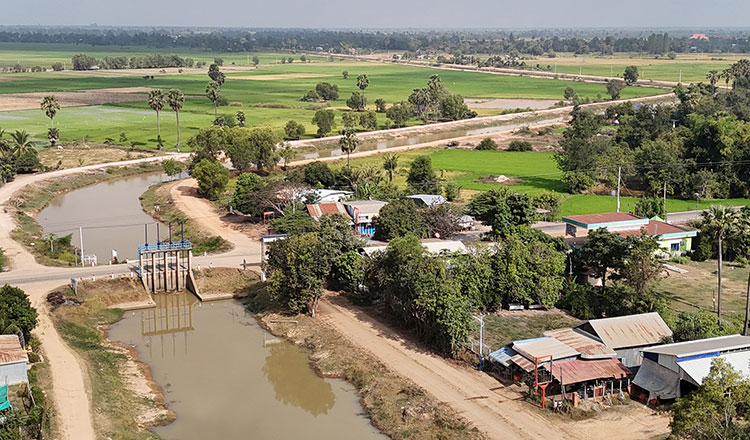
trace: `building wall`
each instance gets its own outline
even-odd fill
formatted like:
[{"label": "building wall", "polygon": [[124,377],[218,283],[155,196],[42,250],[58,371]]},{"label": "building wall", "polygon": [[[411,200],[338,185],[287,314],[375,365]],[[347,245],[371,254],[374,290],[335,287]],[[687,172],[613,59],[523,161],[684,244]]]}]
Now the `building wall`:
[{"label": "building wall", "polygon": [[[686,237],[688,238],[668,239],[663,239],[658,241],[660,248],[669,253],[679,255],[683,255],[692,248],[692,237]],[[679,251],[672,251],[671,246],[674,244],[679,244]]]},{"label": "building wall", "polygon": [[617,358],[628,368],[640,366],[643,360],[643,357],[640,346],[635,348],[631,348],[619,349],[615,350]]},{"label": "building wall", "polygon": [[13,385],[25,382],[28,383],[27,370],[27,366],[25,361],[21,361],[19,362],[0,365],[0,385]]}]

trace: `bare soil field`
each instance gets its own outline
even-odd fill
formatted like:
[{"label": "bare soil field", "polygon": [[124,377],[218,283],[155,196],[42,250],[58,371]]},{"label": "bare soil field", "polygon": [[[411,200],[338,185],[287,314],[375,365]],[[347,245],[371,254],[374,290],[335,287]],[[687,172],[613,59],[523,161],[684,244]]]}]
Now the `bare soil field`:
[{"label": "bare soil field", "polygon": [[545,109],[553,106],[558,101],[552,100],[522,99],[494,99],[472,98],[466,98],[464,101],[468,107],[473,108],[496,109],[514,109],[518,108]]},{"label": "bare soil field", "polygon": [[101,144],[76,143],[63,145],[63,149],[57,149],[47,148],[39,152],[39,158],[44,166],[57,169],[64,169],[123,160],[138,159],[155,156],[164,154],[155,150],[146,151],[140,150],[133,151],[128,148],[121,148],[109,146]]},{"label": "bare soil field", "polygon": [[231,79],[247,80],[266,81],[278,80],[293,79],[302,79],[311,78],[328,77],[335,76],[328,74],[306,73],[291,73],[287,74],[275,74],[259,75],[237,76],[232,76]]},{"label": "bare soil field", "polygon": [[114,103],[143,101],[147,99],[146,93],[151,89],[144,87],[127,87],[123,88],[109,88],[80,91],[48,92],[40,92],[9,94],[5,94],[0,102],[0,111],[30,110],[39,109],[40,102],[44,96],[52,94],[57,98],[62,107],[69,107],[95,105]]}]

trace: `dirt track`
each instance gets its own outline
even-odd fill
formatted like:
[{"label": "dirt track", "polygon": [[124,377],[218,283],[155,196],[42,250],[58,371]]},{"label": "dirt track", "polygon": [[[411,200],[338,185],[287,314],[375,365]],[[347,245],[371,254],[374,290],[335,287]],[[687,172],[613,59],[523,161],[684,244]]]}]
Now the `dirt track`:
[{"label": "dirt track", "polygon": [[351,341],[372,353],[389,368],[401,375],[409,378],[439,400],[450,405],[475,426],[495,439],[582,439],[598,438],[605,432],[609,438],[624,439],[643,439],[667,432],[668,418],[654,414],[651,410],[628,407],[622,412],[580,422],[571,422],[538,413],[529,405],[519,400],[521,396],[517,391],[503,385],[488,375],[456,365],[423,349],[402,337],[341,297],[334,296],[321,300],[319,316],[343,334]]}]

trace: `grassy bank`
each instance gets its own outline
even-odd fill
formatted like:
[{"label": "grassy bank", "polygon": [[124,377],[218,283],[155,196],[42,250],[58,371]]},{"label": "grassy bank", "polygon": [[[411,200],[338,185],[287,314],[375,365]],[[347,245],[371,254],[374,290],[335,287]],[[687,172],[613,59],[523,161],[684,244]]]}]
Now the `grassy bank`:
[{"label": "grassy bank", "polygon": [[177,229],[173,229],[173,233],[179,235],[179,223],[184,221],[184,235],[185,239],[191,241],[193,245],[193,251],[196,255],[205,252],[222,252],[230,250],[232,246],[229,242],[218,236],[211,235],[201,230],[197,222],[189,218],[187,213],[184,213],[174,206],[174,202],[169,193],[170,185],[174,182],[169,182],[151,186],[140,198],[143,210],[153,217],[164,223],[172,223]]},{"label": "grassy bank", "polygon": [[42,210],[58,195],[98,183],[150,172],[161,171],[161,165],[157,164],[142,163],[131,167],[111,167],[106,170],[74,174],[44,181],[38,184],[28,185],[14,195],[6,205],[13,208],[17,227],[10,233],[11,237],[26,247],[29,252],[33,254],[40,264],[51,266],[70,266],[74,264],[73,250],[70,246],[59,248],[54,252],[50,251],[50,246],[43,238],[43,229],[34,217]]},{"label": "grassy bank", "polygon": [[[98,438],[123,439],[159,439],[146,428],[151,425],[168,423],[174,416],[163,407],[160,394],[148,396],[136,394],[133,390],[139,387],[133,385],[133,368],[140,369],[138,376],[148,379],[147,367],[133,360],[133,356],[125,349],[106,340],[106,327],[122,318],[122,310],[107,308],[114,304],[146,299],[146,294],[136,280],[122,278],[95,282],[83,282],[79,285],[77,299],[84,301],[80,306],[67,305],[60,307],[51,314],[54,325],[64,340],[81,358],[91,389],[91,404],[94,426]],[[67,295],[71,294],[69,287],[59,288]]]},{"label": "grassy bank", "polygon": [[324,377],[338,377],[346,379],[356,387],[361,397],[361,401],[374,426],[392,438],[429,439],[478,439],[484,437],[480,432],[467,426],[466,421],[446,405],[439,402],[408,379],[392,373],[372,355],[351,343],[341,334],[317,318],[300,315],[294,317],[295,324],[289,323],[289,317],[276,313],[266,291],[259,283],[248,298],[248,308],[257,314],[258,321],[271,332],[309,350],[311,360],[315,369]]}]

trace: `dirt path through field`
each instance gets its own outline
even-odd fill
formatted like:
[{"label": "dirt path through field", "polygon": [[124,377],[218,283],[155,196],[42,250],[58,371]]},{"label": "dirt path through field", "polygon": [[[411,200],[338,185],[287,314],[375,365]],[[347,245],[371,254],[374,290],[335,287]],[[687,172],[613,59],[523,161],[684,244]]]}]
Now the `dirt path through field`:
[{"label": "dirt path through field", "polygon": [[609,438],[626,439],[643,439],[667,432],[667,418],[663,416],[654,416],[652,411],[628,407],[626,412],[593,419],[583,422],[569,422],[542,415],[520,400],[522,396],[516,391],[504,386],[490,376],[452,363],[421,348],[416,344],[404,338],[340,296],[332,296],[321,300],[319,316],[356,344],[369,351],[395,372],[409,378],[439,400],[450,405],[475,426],[495,439],[541,439],[545,438],[586,440],[599,437],[605,432]]}]

